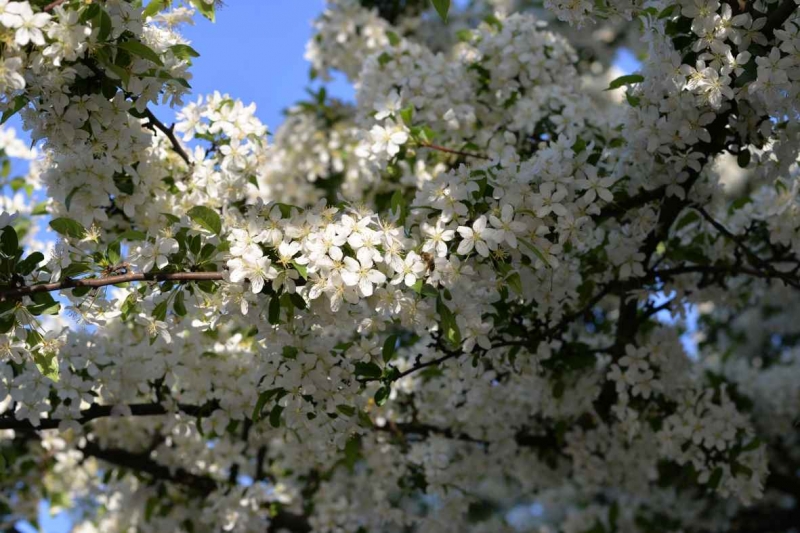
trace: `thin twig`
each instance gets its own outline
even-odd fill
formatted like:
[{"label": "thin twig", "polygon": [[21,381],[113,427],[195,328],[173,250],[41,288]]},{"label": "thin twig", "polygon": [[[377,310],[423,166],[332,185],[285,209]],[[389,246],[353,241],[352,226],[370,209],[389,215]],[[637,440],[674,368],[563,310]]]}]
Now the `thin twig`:
[{"label": "thin twig", "polygon": [[95,288],[131,282],[148,281],[172,281],[181,282],[204,281],[223,281],[223,272],[179,272],[177,273],[134,273],[104,277],[100,278],[78,279],[67,278],[60,282],[35,285],[4,290],[0,290],[0,302],[26,295],[80,287],[88,287]]}]

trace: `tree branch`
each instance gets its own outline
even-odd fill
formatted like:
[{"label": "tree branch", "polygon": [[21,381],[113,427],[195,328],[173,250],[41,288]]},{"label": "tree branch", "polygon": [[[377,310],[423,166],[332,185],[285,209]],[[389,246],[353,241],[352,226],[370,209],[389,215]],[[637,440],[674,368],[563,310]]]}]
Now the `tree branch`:
[{"label": "tree branch", "polygon": [[78,279],[67,278],[60,282],[34,285],[10,289],[0,290],[0,302],[13,298],[43,292],[49,292],[80,287],[90,287],[94,288],[131,282],[148,281],[171,281],[182,282],[205,281],[223,281],[223,272],[178,272],[176,273],[134,273],[104,277],[100,278]]},{"label": "tree branch", "polygon": [[775,30],[781,27],[789,18],[795,10],[797,6],[795,0],[784,0],[769,16],[766,23],[760,32],[768,39],[771,39]]},{"label": "tree branch", "polygon": [[175,125],[168,127],[156,117],[150,109],[146,108],[143,113],[149,121],[149,124],[159,130],[167,137],[171,144],[174,151],[191,167],[193,164],[188,154],[184,149],[180,142],[174,134],[174,129]]},{"label": "tree branch", "polygon": [[747,256],[751,263],[765,270],[772,275],[769,277],[779,278],[789,285],[794,287],[800,289],[800,284],[790,276],[778,271],[769,263],[761,258],[741,241],[743,240],[731,232],[721,223],[714,219],[703,207],[695,206],[694,208],[719,232],[728,239]]},{"label": "tree branch", "polygon": [[[62,421],[66,421],[71,419],[42,419],[37,427],[26,420],[18,420],[7,415],[0,418],[0,430],[14,429],[31,431],[35,430],[54,429],[58,427]],[[115,406],[109,405],[93,405],[88,409],[81,411],[81,417],[73,419],[82,425],[96,419],[115,416],[111,414]],[[132,417],[167,415],[172,412],[160,404],[155,403],[151,404],[133,404],[126,406],[130,409]],[[177,404],[177,411],[194,417],[203,416],[219,408],[216,402],[211,403],[201,406],[182,404]],[[120,418],[128,418],[124,416]]]},{"label": "tree branch", "polygon": [[[93,442],[87,442],[80,451],[86,456],[95,458],[111,464],[145,474],[157,481],[166,481],[186,487],[204,497],[209,495],[221,487],[229,485],[223,481],[219,481],[207,475],[195,474],[181,468],[173,468],[163,465],[152,459],[149,452],[137,453],[118,448],[103,448]],[[286,529],[294,533],[309,533],[312,527],[305,516],[281,510],[270,520],[269,532],[275,532]]]}]

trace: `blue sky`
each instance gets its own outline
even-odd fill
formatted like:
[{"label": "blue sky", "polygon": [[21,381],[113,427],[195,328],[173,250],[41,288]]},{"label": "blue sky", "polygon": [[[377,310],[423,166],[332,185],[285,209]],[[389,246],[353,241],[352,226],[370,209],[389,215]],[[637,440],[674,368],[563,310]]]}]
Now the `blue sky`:
[{"label": "blue sky", "polygon": [[[196,26],[185,28],[183,33],[202,56],[194,60],[192,86],[194,94],[209,94],[216,90],[240,99],[246,104],[252,102],[257,104],[257,115],[273,132],[282,121],[282,110],[304,97],[304,88],[309,87],[309,64],[304,60],[305,46],[312,33],[311,21],[324,9],[325,0],[228,0],[218,13],[216,24],[198,16]],[[352,98],[352,89],[341,77],[326,85],[330,94],[345,98]],[[168,124],[173,113],[166,106],[159,111],[160,118]]]}]

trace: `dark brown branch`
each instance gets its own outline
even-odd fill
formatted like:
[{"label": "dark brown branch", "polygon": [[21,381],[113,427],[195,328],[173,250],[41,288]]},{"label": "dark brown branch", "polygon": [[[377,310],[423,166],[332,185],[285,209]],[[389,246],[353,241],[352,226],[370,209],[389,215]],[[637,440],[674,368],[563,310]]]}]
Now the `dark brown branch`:
[{"label": "dark brown branch", "polygon": [[68,278],[60,282],[27,286],[11,289],[0,290],[0,302],[26,295],[44,292],[49,292],[80,287],[90,287],[95,288],[132,282],[147,281],[171,281],[182,282],[205,281],[223,281],[223,272],[179,272],[177,273],[134,273],[97,278],[77,279]]},{"label": "dark brown branch", "polygon": [[[30,431],[57,428],[63,420],[59,419],[42,419],[39,425],[35,426],[26,420],[17,420],[7,415],[0,418],[0,430],[12,429],[17,430],[26,430]],[[74,420],[82,425],[99,418],[112,417],[113,405],[93,405],[88,409],[81,411],[81,416]],[[127,406],[131,412],[130,416],[136,417],[165,415],[172,412],[160,404],[133,404]],[[209,414],[218,408],[217,403],[213,402],[203,406],[177,404],[177,411],[194,417],[203,416]]]},{"label": "dark brown branch", "polygon": [[93,442],[88,442],[81,450],[85,456],[93,457],[115,465],[123,467],[146,474],[156,480],[167,481],[188,487],[206,496],[217,489],[217,482],[212,478],[191,473],[181,468],[173,469],[158,463],[151,459],[149,452],[137,453],[117,448],[103,448]]},{"label": "dark brown branch", "polygon": [[778,271],[769,263],[761,258],[746,245],[742,241],[742,239],[731,232],[722,224],[716,220],[703,208],[699,206],[695,208],[702,216],[706,220],[720,233],[725,237],[734,243],[734,245],[744,253],[752,264],[764,270],[770,274],[770,277],[777,278],[794,287],[800,289],[800,283],[791,276]]},{"label": "dark brown branch", "polygon": [[146,108],[144,114],[149,121],[149,125],[153,126],[162,132],[167,137],[171,144],[174,151],[190,166],[193,164],[189,156],[175,135],[174,130],[174,123],[172,126],[168,127],[156,117],[152,111]]},{"label": "dark brown branch", "polygon": [[651,190],[645,190],[634,196],[629,197],[618,202],[612,202],[603,207],[599,215],[593,218],[594,221],[599,223],[609,218],[617,218],[626,214],[631,210],[664,198],[666,191],[666,186],[661,186]]},{"label": "dark brown branch", "polygon": [[[84,456],[92,457],[113,465],[129,469],[146,475],[156,481],[164,481],[183,486],[205,497],[222,487],[231,485],[206,475],[196,474],[181,468],[173,468],[163,465],[152,459],[150,452],[137,453],[118,448],[103,448],[93,442],[88,442],[81,450]],[[312,529],[306,517],[282,510],[272,517],[268,531],[275,532],[286,529],[294,533],[309,533]]]},{"label": "dark brown branch", "polygon": [[760,32],[768,39],[771,39],[775,30],[781,27],[789,18],[795,10],[797,6],[795,0],[784,0],[769,16],[766,23]]}]

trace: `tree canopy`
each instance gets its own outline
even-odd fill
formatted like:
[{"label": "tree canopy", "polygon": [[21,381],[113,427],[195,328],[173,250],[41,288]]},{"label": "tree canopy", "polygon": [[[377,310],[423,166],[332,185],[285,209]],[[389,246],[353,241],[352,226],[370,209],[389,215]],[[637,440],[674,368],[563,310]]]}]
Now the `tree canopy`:
[{"label": "tree canopy", "polygon": [[[0,215],[0,528],[35,519],[39,501],[71,510],[77,532],[461,533],[786,532],[800,525],[800,113],[800,18],[795,0],[471,0],[329,0],[305,52],[315,80],[341,71],[357,89],[353,103],[310,90],[273,133],[237,95],[192,93],[192,60],[200,54],[179,32],[194,16],[225,17],[225,8],[213,0],[0,0],[0,110],[3,122],[17,114],[34,143],[30,149],[8,129],[0,135],[4,211]],[[623,49],[640,59],[639,71],[625,75],[614,66]],[[10,158],[29,159],[27,175],[12,178]],[[174,118],[155,111],[158,103],[176,108]]]}]

